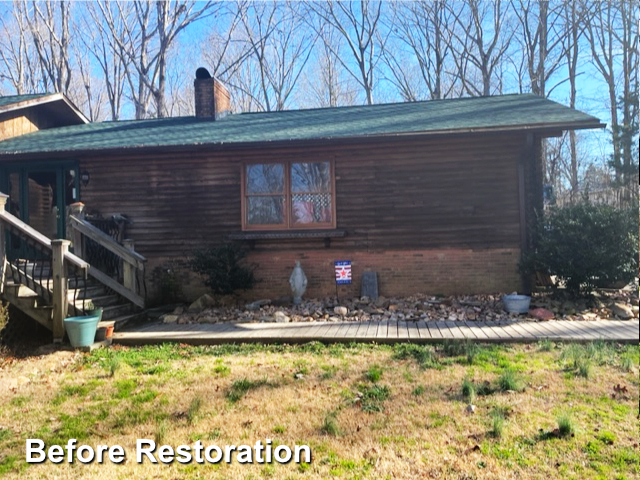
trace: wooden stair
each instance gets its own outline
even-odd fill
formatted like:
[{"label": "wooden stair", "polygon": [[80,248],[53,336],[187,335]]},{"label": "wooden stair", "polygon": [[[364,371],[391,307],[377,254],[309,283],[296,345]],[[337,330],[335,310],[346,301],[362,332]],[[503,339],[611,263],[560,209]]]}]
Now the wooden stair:
[{"label": "wooden stair", "polygon": [[[102,321],[118,330],[128,323],[145,318],[144,272],[146,259],[133,250],[133,240],[123,240],[122,244],[84,220],[82,204],[72,204],[67,224],[73,241],[63,240],[51,240],[4,209],[9,196],[0,193],[0,297],[14,306],[53,332],[54,341],[62,341],[64,334],[64,317],[85,315],[91,308],[103,308]],[[101,264],[100,259],[107,258],[116,268],[108,268],[102,271],[84,258],[97,258],[97,265]],[[12,259],[8,255],[6,242],[8,238],[15,240],[18,250],[12,250]],[[87,255],[86,245],[89,241],[91,246],[91,253]],[[102,257],[95,257],[97,247]],[[68,250],[73,244],[73,254]]]},{"label": "wooden stair", "polygon": [[[120,330],[129,323],[144,319],[146,315],[144,310],[137,307],[127,300],[111,291],[107,287],[92,279],[89,279],[70,286],[67,293],[70,315],[81,315],[84,307],[89,301],[96,307],[103,307],[103,313],[102,322],[113,321],[115,330]],[[47,328],[52,330],[52,321],[53,307],[47,301],[25,285],[8,280],[5,284],[4,299]]]}]

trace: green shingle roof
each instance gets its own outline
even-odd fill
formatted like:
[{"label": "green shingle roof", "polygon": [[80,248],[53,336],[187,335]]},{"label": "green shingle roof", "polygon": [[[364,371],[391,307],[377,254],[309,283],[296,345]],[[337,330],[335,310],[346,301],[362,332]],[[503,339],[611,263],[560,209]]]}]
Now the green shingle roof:
[{"label": "green shingle roof", "polygon": [[4,96],[0,96],[0,108],[10,105],[32,100],[46,97],[52,95],[48,93],[42,94],[28,94],[20,95]]},{"label": "green shingle roof", "polygon": [[199,145],[217,145],[280,141],[348,138],[352,137],[439,133],[479,130],[503,130],[533,128],[553,128],[557,129],[594,128],[602,126],[597,118],[534,95],[506,95],[501,96],[404,103],[259,113],[233,114],[218,120],[183,117],[151,120],[96,123],[43,130],[0,142],[0,155],[85,151],[109,149],[121,149]]}]

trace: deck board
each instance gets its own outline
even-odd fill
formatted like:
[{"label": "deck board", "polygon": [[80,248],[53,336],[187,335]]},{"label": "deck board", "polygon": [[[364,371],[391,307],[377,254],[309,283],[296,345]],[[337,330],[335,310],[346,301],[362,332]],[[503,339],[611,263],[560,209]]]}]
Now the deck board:
[{"label": "deck board", "polygon": [[638,342],[640,325],[638,321],[625,321],[607,320],[578,322],[558,320],[546,322],[457,322],[434,321],[400,322],[386,320],[378,322],[353,322],[247,323],[191,324],[149,324],[134,326],[129,330],[114,333],[114,344],[137,345],[153,343],[176,342],[190,344],[207,344],[257,342],[270,343],[285,342],[306,342],[316,340],[327,342],[354,341],[402,342],[409,341],[422,343],[446,340],[450,341],[503,342],[533,342],[547,338],[557,341],[572,341],[585,342],[599,340],[633,343]]}]

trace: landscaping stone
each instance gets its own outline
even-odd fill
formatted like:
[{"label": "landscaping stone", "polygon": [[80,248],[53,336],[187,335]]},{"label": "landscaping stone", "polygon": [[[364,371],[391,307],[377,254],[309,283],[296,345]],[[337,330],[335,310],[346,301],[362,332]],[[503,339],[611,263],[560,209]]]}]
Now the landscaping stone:
[{"label": "landscaping stone", "polygon": [[339,306],[334,308],[334,313],[338,315],[345,316],[348,314],[348,310],[347,308],[342,306]]},{"label": "landscaping stone", "polygon": [[280,323],[289,323],[292,319],[288,316],[282,311],[279,311],[275,312],[274,317],[275,322]]},{"label": "landscaping stone", "polygon": [[260,300],[257,300],[248,304],[245,305],[245,309],[250,311],[254,311],[258,310],[262,307],[271,304],[271,300],[269,299],[264,299]]},{"label": "landscaping stone", "polygon": [[611,305],[610,308],[613,314],[619,318],[623,320],[628,320],[635,317],[634,313],[631,307],[627,305],[622,303],[616,302]]},{"label": "landscaping stone", "polygon": [[551,311],[544,308],[536,308],[529,311],[529,316],[530,316],[538,320],[545,321],[551,320],[555,318],[555,314]]},{"label": "landscaping stone", "polygon": [[213,297],[203,296],[191,306],[203,309],[195,311],[191,308],[176,308],[172,305],[173,313],[165,313],[161,321],[168,317],[171,323],[177,320],[168,315],[178,316],[177,323],[258,322],[315,322],[418,321],[468,321],[477,322],[524,321],[546,321],[551,319],[585,321],[612,318],[638,318],[638,307],[633,305],[637,298],[637,289],[630,288],[617,291],[605,290],[596,291],[592,297],[585,299],[571,299],[558,294],[539,293],[533,295],[529,313],[521,316],[507,314],[502,308],[501,293],[490,295],[464,295],[444,297],[419,294],[404,297],[386,298],[381,296],[374,300],[366,297],[304,299],[300,305],[292,305],[290,297],[285,297],[269,302],[266,298],[235,306],[213,306]]},{"label": "landscaping stone", "polygon": [[214,298],[208,294],[204,294],[189,306],[188,311],[191,312],[201,312],[207,308],[215,306],[216,303]]},{"label": "landscaping stone", "polygon": [[161,319],[163,323],[168,324],[177,323],[179,318],[180,318],[180,315],[170,314],[166,314],[159,318]]}]

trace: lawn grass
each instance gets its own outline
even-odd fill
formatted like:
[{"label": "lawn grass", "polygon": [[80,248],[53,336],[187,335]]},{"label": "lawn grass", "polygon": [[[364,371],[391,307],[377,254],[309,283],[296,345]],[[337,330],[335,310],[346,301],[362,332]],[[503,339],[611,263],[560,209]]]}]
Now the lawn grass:
[{"label": "lawn grass", "polygon": [[[192,347],[169,345],[134,348],[114,347],[79,356],[74,363],[57,372],[40,367],[38,358],[19,361],[0,370],[0,380],[28,375],[29,381],[15,390],[0,390],[0,476],[10,479],[101,478],[214,479],[403,479],[426,478],[459,479],[640,479],[638,444],[638,346],[592,345],[457,345],[450,343],[431,346],[322,345],[318,343],[299,345]],[[232,465],[138,465],[133,457],[137,438],[148,438],[174,447],[200,440],[205,444],[228,445],[251,444],[269,438],[276,444],[309,444],[313,453],[312,464]],[[125,465],[25,464],[24,443],[27,438],[40,438],[46,442],[64,444],[71,437],[83,444],[122,445],[130,455]],[[581,361],[589,364],[588,376],[581,373]],[[469,402],[476,406],[475,413],[467,412]]]}]

